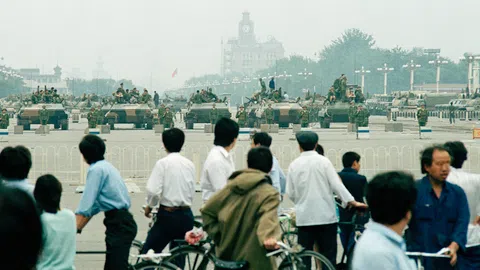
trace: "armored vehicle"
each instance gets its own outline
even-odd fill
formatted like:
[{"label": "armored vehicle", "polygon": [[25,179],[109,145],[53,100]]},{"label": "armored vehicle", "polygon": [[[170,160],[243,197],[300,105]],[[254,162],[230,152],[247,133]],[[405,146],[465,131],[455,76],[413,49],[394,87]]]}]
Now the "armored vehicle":
[{"label": "armored vehicle", "polygon": [[30,105],[21,109],[20,110],[17,116],[17,125],[23,125],[24,130],[30,130],[30,124],[40,124],[39,113],[43,108],[44,105],[49,113],[48,124],[53,124],[55,129],[68,130],[68,116],[62,104],[39,103]]},{"label": "armored vehicle", "polygon": [[134,124],[136,128],[142,128],[145,122],[144,116],[146,111],[149,110],[153,113],[156,113],[146,104],[116,104],[112,105],[104,105],[102,108],[102,113],[104,117],[103,123],[110,125],[111,129],[114,129],[114,125],[117,123],[124,124]]},{"label": "armored vehicle", "polygon": [[188,110],[187,114],[193,114],[197,117],[195,117],[196,121],[195,123],[210,123],[210,112],[213,108],[213,104],[215,104],[216,108],[218,112],[218,118],[224,117],[229,118],[231,118],[231,113],[229,110],[228,106],[224,103],[200,103],[202,104],[191,104]]},{"label": "armored vehicle", "polygon": [[[273,115],[273,119],[274,123],[278,123],[280,128],[288,128],[290,123],[295,124],[300,123],[300,113],[303,109],[298,103],[282,102],[277,103],[272,103]],[[264,110],[268,107],[264,106]]]}]

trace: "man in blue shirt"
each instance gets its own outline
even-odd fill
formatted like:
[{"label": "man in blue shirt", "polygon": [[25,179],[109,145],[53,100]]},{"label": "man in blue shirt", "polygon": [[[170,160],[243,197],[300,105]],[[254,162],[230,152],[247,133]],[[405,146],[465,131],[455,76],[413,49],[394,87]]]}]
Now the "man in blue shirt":
[{"label": "man in blue shirt", "polygon": [[[271,177],[273,186],[282,196],[285,192],[285,188],[281,189],[286,186],[286,178],[283,171],[280,166],[278,161],[273,155],[273,165],[269,175]],[[252,138],[252,142],[251,146],[252,148],[262,146],[270,148],[272,141],[272,137],[264,132],[255,133]]]},{"label": "man in blue shirt", "polygon": [[354,252],[352,265],[354,270],[412,270],[416,269],[414,262],[405,255],[406,245],[402,236],[405,228],[411,219],[412,213],[416,198],[416,191],[413,177],[409,174],[394,171],[380,174],[374,177],[367,187],[366,196],[373,221],[369,223],[367,228],[357,243]]},{"label": "man in blue shirt", "polygon": [[427,175],[416,183],[418,192],[417,198],[407,236],[408,249],[411,251],[417,251],[431,253],[435,253],[446,247],[450,249],[449,253],[451,260],[441,258],[433,259],[425,259],[425,269],[430,270],[452,269],[457,261],[457,251],[460,249],[465,250],[468,226],[470,215],[467,201],[465,193],[459,186],[446,181],[450,171],[450,164],[451,160],[449,152],[442,146],[434,146],[424,149],[421,155],[421,165],[422,173]]},{"label": "man in blue shirt", "polygon": [[106,259],[104,269],[129,269],[128,259],[131,244],[135,237],[137,232],[137,226],[131,214],[128,210],[131,204],[127,188],[118,170],[111,164],[104,160],[104,156],[106,147],[102,139],[94,135],[86,135],[79,144],[79,149],[83,156],[86,163],[90,165],[88,170],[85,188],[79,205],[76,211],[77,229],[79,234],[92,217],[100,212],[105,212],[104,224],[106,227]]}]

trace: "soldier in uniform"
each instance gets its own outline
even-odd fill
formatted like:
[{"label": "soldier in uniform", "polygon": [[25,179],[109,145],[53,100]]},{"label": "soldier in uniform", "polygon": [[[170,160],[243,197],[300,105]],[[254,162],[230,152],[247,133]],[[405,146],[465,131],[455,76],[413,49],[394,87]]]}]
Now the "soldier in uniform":
[{"label": "soldier in uniform", "polygon": [[104,115],[102,111],[102,107],[99,105],[96,110],[95,113],[96,111],[96,124],[99,125],[103,125],[104,119]]},{"label": "soldier in uniform", "polygon": [[271,104],[269,104],[267,109],[265,111],[265,115],[266,123],[269,124],[273,124],[273,117],[274,119],[273,113],[273,109],[271,108]]},{"label": "soldier in uniform", "polygon": [[357,88],[355,91],[355,103],[363,103],[365,102],[365,98],[360,88]]},{"label": "soldier in uniform", "polygon": [[159,125],[160,124],[164,124],[164,118],[165,112],[166,110],[165,105],[163,102],[158,110]]},{"label": "soldier in uniform", "polygon": [[353,123],[352,124],[356,122],[355,120],[355,116],[357,112],[357,109],[354,102],[352,100],[350,103],[349,112],[348,110],[349,123]]},{"label": "soldier in uniform", "polygon": [[357,127],[368,127],[369,123],[369,118],[370,114],[368,110],[361,104],[358,107],[357,114],[356,112],[355,119]]},{"label": "soldier in uniform", "polygon": [[174,126],[174,120],[173,122],[174,117],[175,117],[173,113],[171,112],[169,107],[166,107],[165,112],[163,117],[164,121],[164,127],[167,128],[173,128]]},{"label": "soldier in uniform", "polygon": [[241,104],[240,109],[236,114],[236,116],[238,123],[239,127],[245,127],[246,122],[247,118],[247,114],[245,110],[243,104],[242,106]]},{"label": "soldier in uniform", "polygon": [[153,127],[153,115],[149,109],[148,108],[145,112],[144,118],[144,122],[146,129],[152,129]]},{"label": "soldier in uniform", "polygon": [[95,109],[95,108],[92,107],[90,111],[87,115],[88,124],[89,128],[95,128],[97,123],[97,113]]},{"label": "soldier in uniform", "polygon": [[454,124],[455,122],[455,107],[453,106],[453,102],[451,102],[449,108],[449,118],[450,124]]},{"label": "soldier in uniform", "polygon": [[45,105],[43,105],[42,108],[39,113],[39,117],[41,125],[46,125],[48,124],[49,114],[48,110],[47,110]]},{"label": "soldier in uniform", "polygon": [[425,126],[428,121],[428,113],[426,109],[424,104],[422,104],[420,109],[417,112],[417,117],[420,128],[421,127]]},{"label": "soldier in uniform", "polygon": [[0,115],[0,129],[7,129],[9,124],[9,118],[10,118],[8,114],[6,109],[3,109],[1,114]]},{"label": "soldier in uniform", "polygon": [[261,96],[264,97],[266,96],[266,91],[267,91],[265,82],[264,82],[262,78],[259,78],[259,80],[261,87]]},{"label": "soldier in uniform", "polygon": [[215,102],[209,114],[210,123],[213,125],[215,125],[218,119],[218,110],[216,108]]},{"label": "soldier in uniform", "polygon": [[303,106],[303,110],[300,113],[301,123],[301,127],[308,127],[309,123],[309,113],[307,109],[307,106]]},{"label": "soldier in uniform", "polygon": [[149,102],[150,102],[151,98],[151,95],[149,94],[147,89],[144,89],[144,91],[142,95],[141,102],[141,103],[146,104]]}]

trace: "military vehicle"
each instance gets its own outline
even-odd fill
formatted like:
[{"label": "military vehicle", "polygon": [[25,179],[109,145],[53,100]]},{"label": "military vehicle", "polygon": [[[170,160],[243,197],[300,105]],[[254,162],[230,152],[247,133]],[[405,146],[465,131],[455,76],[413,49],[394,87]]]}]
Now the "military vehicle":
[{"label": "military vehicle", "polygon": [[300,113],[303,109],[298,103],[286,102],[281,102],[277,103],[272,104],[274,123],[278,123],[280,128],[288,128],[290,123],[296,124],[300,124]]},{"label": "military vehicle", "polygon": [[114,129],[115,124],[119,123],[122,124],[134,124],[136,128],[142,128],[145,122],[144,118],[146,110],[151,110],[154,115],[155,110],[150,108],[148,104],[115,104],[113,105],[104,105],[102,108],[102,113],[104,116],[103,123],[110,125],[110,129]]},{"label": "military vehicle", "polygon": [[469,111],[480,110],[480,99],[451,99],[449,103],[445,104],[439,104],[435,105],[435,109],[439,111],[448,111],[450,106],[450,102],[454,106],[455,110],[462,111]]},{"label": "military vehicle", "polygon": [[48,124],[53,124],[55,129],[68,130],[69,123],[68,120],[68,116],[62,104],[54,103],[41,103],[37,104],[33,104],[23,108],[18,112],[17,119],[17,125],[23,125],[24,130],[30,130],[30,124],[40,124],[39,113],[43,108],[44,105],[49,113]]},{"label": "military vehicle", "polygon": [[347,96],[352,95],[352,91],[353,91],[358,88],[358,85],[351,84],[347,84],[347,89],[345,94],[345,98],[332,104],[328,103],[328,101],[327,100],[326,109],[327,113],[330,117],[329,116],[329,121],[333,123],[347,123],[349,122],[349,118],[348,114],[350,107],[350,102],[348,102]]},{"label": "military vehicle", "polygon": [[213,104],[215,104],[216,108],[218,112],[218,118],[224,117],[229,118],[231,118],[231,113],[229,110],[228,106],[224,103],[206,103],[196,104],[195,103],[190,105],[188,109],[187,114],[194,114],[196,117],[195,123],[210,123],[210,112],[213,108]]}]

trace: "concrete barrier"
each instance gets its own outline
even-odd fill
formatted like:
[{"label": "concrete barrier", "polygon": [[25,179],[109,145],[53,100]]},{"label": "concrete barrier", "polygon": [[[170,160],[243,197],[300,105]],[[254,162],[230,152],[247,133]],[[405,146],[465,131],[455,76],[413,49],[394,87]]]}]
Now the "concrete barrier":
[{"label": "concrete barrier", "polygon": [[3,136],[8,136],[8,129],[0,129],[0,135]]},{"label": "concrete barrier", "polygon": [[101,125],[96,127],[99,127],[101,135],[102,134],[110,134],[110,126],[108,125]]},{"label": "concrete barrier", "polygon": [[357,126],[356,128],[356,124],[352,123],[349,123],[347,126],[347,132],[356,132]]},{"label": "concrete barrier", "polygon": [[35,129],[35,134],[37,134],[44,135],[49,134],[50,129],[49,125],[40,125],[38,129],[36,131]]},{"label": "concrete barrier", "polygon": [[431,138],[432,136],[432,128],[427,126],[423,126],[425,127],[420,127],[419,134],[420,132],[420,139]]},{"label": "concrete barrier", "polygon": [[357,139],[369,139],[370,137],[369,127],[358,127],[357,132]]},{"label": "concrete barrier", "polygon": [[403,123],[394,122],[390,122],[385,124],[385,132],[403,132]]},{"label": "concrete barrier", "polygon": [[164,125],[162,124],[156,124],[158,125],[154,125],[154,133],[157,134],[162,134],[164,130]]},{"label": "concrete barrier", "polygon": [[15,125],[14,128],[14,134],[23,134],[24,128],[24,126],[22,125]]},{"label": "concrete barrier", "polygon": [[214,133],[214,129],[215,125],[209,124],[205,124],[204,127],[204,133]]}]

